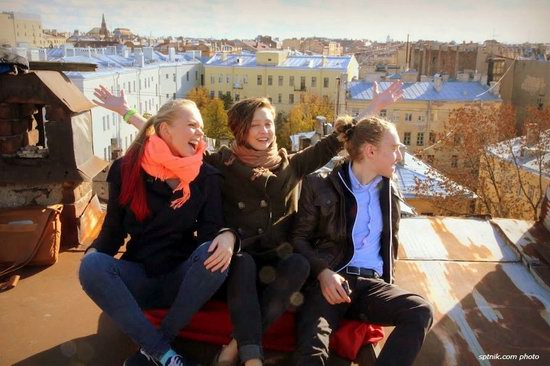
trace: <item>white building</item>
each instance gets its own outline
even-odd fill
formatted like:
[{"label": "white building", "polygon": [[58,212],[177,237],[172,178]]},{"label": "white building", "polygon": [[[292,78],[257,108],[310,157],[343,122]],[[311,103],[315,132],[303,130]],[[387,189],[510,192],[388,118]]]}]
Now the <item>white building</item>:
[{"label": "white building", "polygon": [[[155,51],[150,46],[132,53],[123,47],[110,47],[98,49],[86,48],[73,48],[69,46],[48,50],[48,61],[94,63],[98,65],[97,72],[65,72],[71,80],[83,93],[90,101],[94,99],[93,93],[95,88],[103,85],[117,95],[123,90],[130,106],[142,114],[148,113],[155,114],[159,107],[169,99],[184,98],[191,89],[200,85],[203,68],[201,62],[192,56],[185,54],[176,54],[173,49],[168,56]],[[112,149],[118,146],[123,154],[135,138],[138,132],[133,126],[124,123],[121,116],[101,107],[92,109],[93,131],[93,147],[95,155],[107,161],[111,160]]]}]

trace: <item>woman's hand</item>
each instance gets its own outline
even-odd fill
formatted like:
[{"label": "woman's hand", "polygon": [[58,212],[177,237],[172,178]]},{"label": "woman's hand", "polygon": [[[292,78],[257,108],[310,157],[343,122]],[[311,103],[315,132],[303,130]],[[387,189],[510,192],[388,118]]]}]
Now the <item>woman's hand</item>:
[{"label": "woman's hand", "polygon": [[218,234],[212,242],[208,250],[211,254],[204,263],[205,267],[209,270],[213,272],[221,269],[221,272],[226,271],[230,264],[236,239],[235,234],[230,231],[226,231]]},{"label": "woman's hand", "polygon": [[100,87],[94,89],[94,96],[99,99],[93,99],[93,102],[97,105],[105,108],[117,113],[122,116],[129,110],[125,96],[124,89],[121,89],[120,96],[116,96],[112,94],[109,90],[102,85]]},{"label": "woman's hand", "polygon": [[393,83],[384,91],[380,93],[380,88],[379,84],[375,80],[373,88],[373,99],[367,108],[360,112],[359,116],[357,118],[358,121],[365,117],[378,115],[381,110],[385,108],[391,104],[400,100],[403,96],[403,82],[397,81]]}]

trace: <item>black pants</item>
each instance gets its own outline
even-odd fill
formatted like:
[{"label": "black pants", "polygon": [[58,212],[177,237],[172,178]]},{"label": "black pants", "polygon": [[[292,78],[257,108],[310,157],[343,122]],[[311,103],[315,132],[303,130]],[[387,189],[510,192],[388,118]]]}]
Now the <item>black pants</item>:
[{"label": "black pants", "polygon": [[237,340],[239,348],[239,355],[242,362],[254,358],[263,358],[261,343],[263,332],[292,305],[301,305],[303,297],[299,292],[309,275],[310,267],[306,258],[299,254],[294,253],[281,260],[273,261],[263,261],[253,257],[246,253],[238,253],[233,260],[227,282],[227,300],[234,329],[233,336]]},{"label": "black pants", "polygon": [[297,315],[297,348],[295,354],[295,364],[299,366],[310,365],[326,365],[329,354],[329,337],[332,331],[337,328],[342,318],[348,318],[386,326],[396,326],[387,340],[377,360],[376,365],[390,365],[403,366],[412,365],[420,350],[426,334],[431,326],[433,319],[432,307],[420,296],[406,291],[381,279],[367,278],[344,274],[349,283],[352,292],[351,296],[352,302],[335,305],[330,305],[323,296],[318,281],[313,282],[304,288],[305,300]]}]

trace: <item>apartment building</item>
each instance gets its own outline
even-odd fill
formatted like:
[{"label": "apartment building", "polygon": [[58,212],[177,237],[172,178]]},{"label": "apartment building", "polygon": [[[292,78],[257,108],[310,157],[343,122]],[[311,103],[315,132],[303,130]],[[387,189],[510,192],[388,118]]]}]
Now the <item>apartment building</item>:
[{"label": "apartment building", "polygon": [[46,46],[42,27],[40,15],[14,12],[0,12],[0,45],[4,44],[13,47],[30,47],[37,48]]}]

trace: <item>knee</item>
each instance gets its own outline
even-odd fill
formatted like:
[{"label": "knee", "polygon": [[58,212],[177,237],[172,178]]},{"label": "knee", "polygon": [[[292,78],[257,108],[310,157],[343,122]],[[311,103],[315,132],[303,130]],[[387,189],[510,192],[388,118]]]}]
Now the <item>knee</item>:
[{"label": "knee", "polygon": [[416,296],[415,301],[415,305],[407,312],[406,317],[406,321],[416,324],[424,328],[426,332],[432,326],[433,320],[433,309],[431,305],[423,298],[419,296]]},{"label": "knee", "polygon": [[302,255],[297,253],[293,253],[284,260],[285,263],[285,267],[289,269],[297,279],[303,279],[303,280],[307,279],[310,273],[310,265],[307,259]]},{"label": "knee", "polygon": [[85,289],[91,285],[95,283],[100,282],[100,278],[109,271],[109,259],[114,259],[104,253],[94,252],[93,253],[89,253],[84,256],[81,261],[79,271],[79,279],[81,286]]}]

